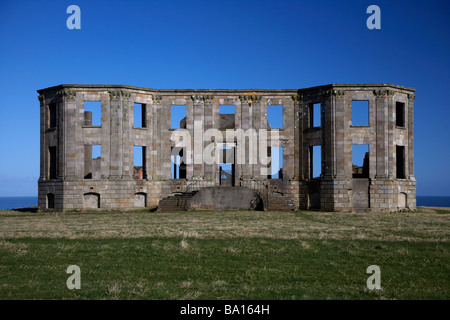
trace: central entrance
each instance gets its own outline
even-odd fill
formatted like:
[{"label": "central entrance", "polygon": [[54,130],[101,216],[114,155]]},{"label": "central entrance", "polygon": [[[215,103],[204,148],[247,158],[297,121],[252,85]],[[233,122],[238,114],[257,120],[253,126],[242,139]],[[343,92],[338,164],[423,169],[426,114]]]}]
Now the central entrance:
[{"label": "central entrance", "polygon": [[225,143],[218,148],[221,152],[221,161],[219,167],[219,184],[222,186],[235,186],[235,151],[236,147],[234,143],[233,144],[229,143]]}]

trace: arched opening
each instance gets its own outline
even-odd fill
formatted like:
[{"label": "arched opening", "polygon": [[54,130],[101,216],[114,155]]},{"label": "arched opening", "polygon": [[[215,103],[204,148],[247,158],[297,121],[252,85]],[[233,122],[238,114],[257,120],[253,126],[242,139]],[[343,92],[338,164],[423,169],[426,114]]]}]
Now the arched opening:
[{"label": "arched opening", "polygon": [[406,208],[407,201],[407,197],[406,193],[399,193],[398,198],[398,207],[399,209],[403,209]]},{"label": "arched opening", "polygon": [[147,197],[146,193],[139,192],[134,195],[134,207],[146,207],[147,205]]},{"label": "arched opening", "polygon": [[83,197],[84,203],[83,207],[85,208],[89,208],[94,209],[100,208],[100,194],[96,193],[85,193]]},{"label": "arched opening", "polygon": [[55,195],[52,193],[48,193],[46,199],[46,208],[49,209],[55,208]]}]

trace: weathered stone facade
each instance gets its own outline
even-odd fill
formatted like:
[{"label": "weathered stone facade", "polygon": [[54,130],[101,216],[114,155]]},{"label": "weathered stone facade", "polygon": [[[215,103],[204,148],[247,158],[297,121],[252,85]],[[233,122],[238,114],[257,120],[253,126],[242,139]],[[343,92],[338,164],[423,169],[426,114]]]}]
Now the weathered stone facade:
[{"label": "weathered stone facade", "polygon": [[[233,186],[247,187],[266,195],[265,207],[271,209],[271,199],[282,199],[294,209],[318,208],[329,211],[357,210],[390,211],[416,208],[416,184],[414,174],[413,135],[413,117],[414,89],[388,84],[333,84],[304,89],[198,90],[161,90],[119,85],[61,85],[39,90],[41,150],[39,188],[39,208],[44,209],[72,210],[77,209],[129,209],[139,207],[156,208],[161,200],[173,194],[185,192],[188,183],[196,180],[196,188],[219,186],[220,182],[219,164],[191,163],[184,166],[182,179],[173,179],[170,158],[174,143],[171,139],[171,105],[186,105],[186,116],[181,123],[194,137],[194,121],[201,121],[203,131],[209,128],[226,129],[268,129],[267,105],[282,105],[283,124],[279,132],[280,145],[283,149],[283,165],[281,178],[271,179],[260,174],[260,164],[235,164]],[[352,146],[356,144],[368,144],[368,174],[363,178],[353,176]],[[364,125],[352,125],[352,100],[368,101],[368,123]],[[92,126],[91,113],[85,112],[84,101],[101,101],[101,124]],[[321,146],[321,176],[312,178],[312,146]],[[133,164],[133,146],[143,146],[143,167],[135,168]],[[135,103],[143,105],[143,126],[135,127],[133,118]],[[314,126],[312,119],[313,106],[320,102],[320,125]],[[235,105],[234,116],[219,114],[219,105]],[[92,161],[91,145],[101,145],[101,157]],[[192,147],[205,146],[205,142],[193,140]]]}]

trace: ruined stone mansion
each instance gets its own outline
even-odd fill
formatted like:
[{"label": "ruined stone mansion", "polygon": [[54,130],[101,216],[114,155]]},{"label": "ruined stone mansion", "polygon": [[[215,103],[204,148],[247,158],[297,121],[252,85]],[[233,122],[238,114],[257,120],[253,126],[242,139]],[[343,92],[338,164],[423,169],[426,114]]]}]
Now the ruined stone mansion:
[{"label": "ruined stone mansion", "polygon": [[[144,208],[151,210],[225,209],[252,209],[275,210],[317,209],[329,211],[393,211],[416,208],[416,183],[414,174],[413,126],[414,89],[390,84],[332,84],[302,89],[153,89],[122,85],[60,85],[39,90],[40,112],[40,169],[38,203],[40,209],[75,210]],[[175,130],[184,130],[194,136],[195,123],[200,123],[202,130],[217,129],[222,135],[228,130],[242,129],[243,138],[216,144],[223,151],[218,162],[213,163],[188,161],[203,155],[195,148],[216,141],[192,140],[192,152],[176,145],[171,138]],[[244,135],[248,129],[278,131],[278,143],[258,150],[268,155],[279,154],[278,168],[268,174],[261,174],[261,163],[236,163],[236,150],[242,143],[244,150],[249,151],[249,137]],[[354,152],[361,145],[367,147],[358,164],[354,163]],[[277,114],[278,124],[272,121],[269,112]],[[358,111],[363,111],[362,121],[354,115]],[[229,112],[221,112],[224,107],[230,107]]]}]

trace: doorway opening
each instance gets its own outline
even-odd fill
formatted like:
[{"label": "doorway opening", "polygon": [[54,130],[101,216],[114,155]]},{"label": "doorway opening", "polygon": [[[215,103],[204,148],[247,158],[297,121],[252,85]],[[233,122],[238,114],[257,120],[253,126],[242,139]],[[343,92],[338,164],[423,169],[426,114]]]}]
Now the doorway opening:
[{"label": "doorway opening", "polygon": [[219,147],[221,154],[221,161],[219,167],[219,184],[222,186],[235,186],[235,145],[225,145]]}]

